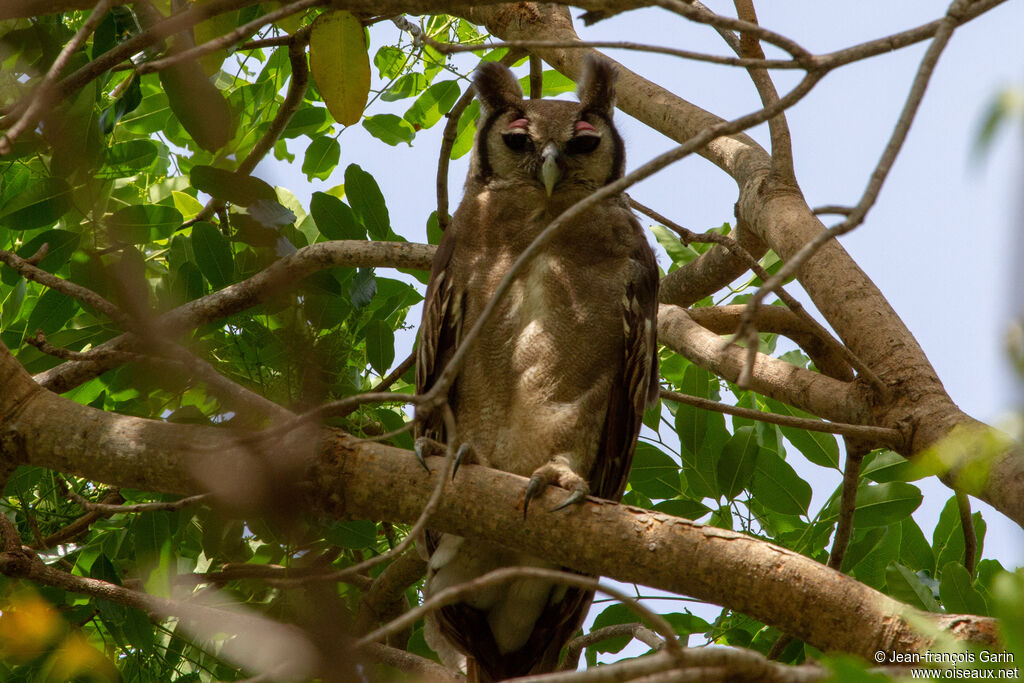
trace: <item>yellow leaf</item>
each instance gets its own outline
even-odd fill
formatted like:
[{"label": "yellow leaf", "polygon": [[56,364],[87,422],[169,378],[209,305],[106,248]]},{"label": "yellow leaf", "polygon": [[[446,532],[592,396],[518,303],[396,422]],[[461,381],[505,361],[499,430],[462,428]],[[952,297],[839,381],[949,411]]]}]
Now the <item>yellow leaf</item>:
[{"label": "yellow leaf", "polygon": [[336,121],[344,125],[351,125],[358,122],[365,107],[370,87],[370,63],[362,26],[358,19],[348,11],[330,11],[319,16],[313,24],[310,39],[310,67],[318,88],[330,112]]},{"label": "yellow leaf", "polygon": [[183,192],[174,190],[172,193],[172,198],[174,206],[182,215],[185,220],[190,220],[196,216],[203,208],[203,204],[193,197]]},{"label": "yellow leaf", "polygon": [[14,594],[0,602],[0,658],[18,662],[28,662],[46,650],[62,633],[65,624],[51,604],[28,590]]}]

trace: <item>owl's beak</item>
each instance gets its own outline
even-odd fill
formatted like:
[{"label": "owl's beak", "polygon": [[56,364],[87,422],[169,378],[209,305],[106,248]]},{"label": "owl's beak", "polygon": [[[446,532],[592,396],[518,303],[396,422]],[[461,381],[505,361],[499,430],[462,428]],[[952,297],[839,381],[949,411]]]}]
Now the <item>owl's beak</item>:
[{"label": "owl's beak", "polygon": [[547,195],[550,197],[556,184],[560,180],[562,173],[559,167],[558,162],[560,151],[557,145],[553,142],[549,142],[541,151],[542,164],[539,171],[539,178],[546,190]]}]

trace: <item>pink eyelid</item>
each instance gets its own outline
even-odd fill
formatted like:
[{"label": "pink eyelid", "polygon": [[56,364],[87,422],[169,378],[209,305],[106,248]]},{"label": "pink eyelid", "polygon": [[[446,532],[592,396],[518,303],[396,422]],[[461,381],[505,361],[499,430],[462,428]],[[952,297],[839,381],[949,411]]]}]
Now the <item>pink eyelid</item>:
[{"label": "pink eyelid", "polygon": [[517,129],[526,129],[528,126],[528,120],[525,118],[521,118],[513,121],[508,125],[508,130]]},{"label": "pink eyelid", "polygon": [[596,131],[595,127],[586,121],[580,120],[575,123],[575,129],[577,132],[588,131]]}]

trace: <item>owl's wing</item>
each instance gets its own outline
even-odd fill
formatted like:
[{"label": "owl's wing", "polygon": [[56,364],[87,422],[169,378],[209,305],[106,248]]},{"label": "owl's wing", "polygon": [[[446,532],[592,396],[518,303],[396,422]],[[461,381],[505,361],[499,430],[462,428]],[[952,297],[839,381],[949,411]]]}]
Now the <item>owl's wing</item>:
[{"label": "owl's wing", "polygon": [[[449,271],[455,244],[454,226],[449,226],[438,246],[432,265],[431,273],[424,301],[424,309],[417,349],[416,378],[416,393],[420,394],[429,390],[446,366],[461,339],[462,329],[462,292]],[[436,411],[417,424],[416,433],[441,442],[445,440],[443,417]],[[449,404],[454,408],[455,392],[449,391]]]},{"label": "owl's wing", "polygon": [[[657,399],[659,389],[656,320],[659,278],[656,260],[641,233],[640,240],[629,262],[621,307],[623,319],[624,339],[622,365],[613,380],[597,457],[589,480],[592,494],[606,499],[619,500],[625,488],[645,409]],[[639,233],[640,227],[631,214],[628,219],[635,224]]]}]

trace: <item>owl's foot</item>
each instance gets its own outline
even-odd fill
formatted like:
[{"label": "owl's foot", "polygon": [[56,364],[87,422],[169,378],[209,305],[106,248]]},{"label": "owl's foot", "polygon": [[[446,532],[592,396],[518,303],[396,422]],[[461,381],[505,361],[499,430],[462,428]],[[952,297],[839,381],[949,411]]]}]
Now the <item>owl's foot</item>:
[{"label": "owl's foot", "polygon": [[[420,437],[415,440],[414,449],[417,459],[427,472],[431,472],[425,461],[426,457],[435,456],[443,456],[447,450],[447,445],[427,437]],[[452,470],[452,478],[454,479],[456,473],[463,462],[472,461],[472,456],[467,460],[467,453],[471,453],[471,449],[468,443],[463,443],[458,449],[456,453]]]},{"label": "owl's foot", "polygon": [[570,491],[569,496],[560,504],[549,511],[553,512],[581,502],[590,492],[589,483],[573,470],[564,456],[556,456],[533,472],[525,492],[523,510],[525,519],[530,501],[548,485],[557,485]]},{"label": "owl's foot", "polygon": [[428,456],[440,456],[444,454],[446,450],[446,446],[442,443],[428,437],[421,436],[416,439],[414,443],[414,452],[418,461],[427,472],[430,472],[425,460]]}]

